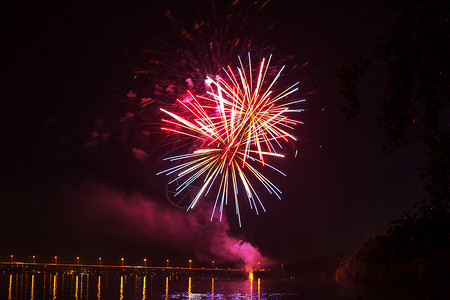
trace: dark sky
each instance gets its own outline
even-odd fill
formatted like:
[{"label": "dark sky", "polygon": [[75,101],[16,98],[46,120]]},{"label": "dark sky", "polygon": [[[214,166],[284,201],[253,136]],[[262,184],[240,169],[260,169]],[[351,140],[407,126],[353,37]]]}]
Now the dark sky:
[{"label": "dark sky", "polygon": [[[119,203],[110,199],[139,197],[143,202],[156,203],[161,211],[158,228],[163,232],[167,228],[175,226],[185,213],[171,213],[170,205],[163,196],[164,178],[153,176],[162,167],[155,164],[156,158],[139,161],[120,143],[106,143],[94,153],[85,150],[96,120],[107,113],[118,114],[113,103],[117,98],[125,98],[127,90],[118,88],[120,79],[129,76],[124,66],[145,47],[151,45],[152,37],[166,31],[170,25],[164,10],[169,9],[188,23],[192,23],[196,15],[208,11],[209,1],[192,1],[188,3],[172,1],[135,1],[104,5],[93,3],[77,4],[38,2],[34,4],[14,3],[14,7],[2,8],[6,15],[4,47],[8,51],[3,57],[2,85],[7,91],[2,96],[2,133],[0,198],[1,203],[0,234],[0,262],[14,253],[23,259],[35,254],[47,261],[56,254],[69,260],[80,255],[93,262],[97,256],[109,257],[113,263],[117,257],[125,256],[137,262],[142,256],[150,256],[162,262],[169,256],[182,260],[195,254],[188,242],[202,240],[202,230],[192,234],[196,237],[178,242],[178,231],[167,229],[166,243],[155,237],[157,230],[149,234],[134,231],[134,225],[146,229],[129,214],[102,213]],[[383,134],[373,122],[380,112],[380,100],[384,91],[383,68],[375,65],[362,82],[361,95],[364,100],[358,120],[348,123],[341,111],[346,102],[338,95],[339,82],[336,77],[336,69],[371,49],[387,30],[392,20],[382,1],[348,1],[281,1],[271,1],[257,17],[259,21],[277,24],[268,39],[281,52],[293,55],[298,63],[310,63],[299,72],[304,89],[318,92],[307,97],[306,112],[301,116],[305,123],[297,129],[299,158],[284,160],[279,166],[289,175],[278,181],[283,193],[281,202],[274,198],[264,199],[268,212],[258,216],[245,212],[243,229],[237,228],[232,205],[228,207],[230,213],[228,217],[232,235],[252,242],[264,254],[281,263],[337,254],[350,254],[368,238],[384,232],[385,226],[423,196],[416,169],[423,161],[421,146],[414,143],[392,155],[382,154]],[[219,230],[210,224],[203,224],[205,232]],[[157,148],[161,141],[151,140],[146,146]],[[131,211],[133,206],[124,199],[124,211]]]}]

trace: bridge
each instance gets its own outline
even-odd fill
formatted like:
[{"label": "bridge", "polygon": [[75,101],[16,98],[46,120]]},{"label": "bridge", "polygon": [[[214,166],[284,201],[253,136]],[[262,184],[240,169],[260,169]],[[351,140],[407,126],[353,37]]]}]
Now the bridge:
[{"label": "bridge", "polygon": [[[248,272],[244,269],[228,268],[183,267],[169,266],[162,267],[152,266],[107,265],[99,264],[84,264],[42,263],[10,262],[0,262],[0,272],[13,273],[28,273],[32,274],[41,273],[47,273],[90,274],[105,274],[134,275],[142,276],[147,275],[173,276],[180,275],[186,275],[232,277],[239,277],[248,276]],[[255,270],[252,274],[256,277],[260,277],[266,270]]]}]

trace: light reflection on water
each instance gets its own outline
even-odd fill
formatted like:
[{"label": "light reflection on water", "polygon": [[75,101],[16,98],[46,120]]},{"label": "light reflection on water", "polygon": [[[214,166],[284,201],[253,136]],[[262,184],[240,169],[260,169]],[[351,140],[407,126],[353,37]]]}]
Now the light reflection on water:
[{"label": "light reflection on water", "polygon": [[101,298],[101,276],[98,276],[97,291],[97,299],[100,300]]},{"label": "light reflection on water", "polygon": [[89,274],[27,274],[0,274],[0,299],[55,299],[106,299],[118,299],[122,300],[133,299],[187,299],[191,300],[204,299],[220,300],[225,299],[250,299],[254,300],[289,299],[346,299],[422,299],[424,294],[417,293],[409,288],[395,292],[379,286],[363,288],[349,284],[330,282],[317,282],[287,281],[249,277],[249,279],[231,279],[212,277],[191,277],[171,276],[165,277],[150,275],[143,276],[131,275],[109,275],[103,274],[94,276]]},{"label": "light reflection on water", "polygon": [[123,298],[123,288],[124,276],[121,276],[120,281],[120,298],[118,299],[122,300]]},{"label": "light reflection on water", "polygon": [[12,298],[12,275],[13,277],[12,273],[9,278],[9,291],[8,300],[11,300]]}]

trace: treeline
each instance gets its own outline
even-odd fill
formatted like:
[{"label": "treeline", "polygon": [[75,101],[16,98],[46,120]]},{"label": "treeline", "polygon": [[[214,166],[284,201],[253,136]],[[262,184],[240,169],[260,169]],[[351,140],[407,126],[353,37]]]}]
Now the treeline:
[{"label": "treeline", "polygon": [[299,262],[295,263],[285,264],[283,272],[283,276],[286,276],[301,280],[316,281],[335,281],[335,274],[337,269],[340,265],[341,261],[344,257],[344,256],[335,255],[330,257],[311,259],[303,260]]},{"label": "treeline", "polygon": [[416,213],[406,213],[400,218],[390,224],[386,233],[369,240],[352,255],[341,260],[340,265],[335,274],[336,281],[351,281],[355,282],[374,281],[416,283],[439,283],[450,282],[450,216],[449,211],[424,206]]}]

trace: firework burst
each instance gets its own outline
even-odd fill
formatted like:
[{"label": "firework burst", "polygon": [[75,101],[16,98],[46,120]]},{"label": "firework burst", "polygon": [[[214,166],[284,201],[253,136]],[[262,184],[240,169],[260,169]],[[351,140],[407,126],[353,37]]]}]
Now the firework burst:
[{"label": "firework burst", "polygon": [[281,192],[263,173],[263,168],[270,168],[285,176],[285,174],[266,161],[268,157],[280,158],[285,156],[280,152],[283,143],[297,140],[292,134],[295,125],[301,122],[290,116],[304,110],[295,108],[297,104],[306,100],[293,98],[293,94],[298,90],[298,83],[280,91],[277,82],[283,71],[284,67],[275,72],[269,68],[271,57],[262,60],[257,68],[253,69],[249,53],[247,69],[239,58],[240,66],[235,71],[229,66],[223,69],[224,76],[206,77],[207,92],[202,95],[193,95],[190,91],[184,100],[177,99],[177,104],[182,110],[176,113],[161,109],[169,118],[163,120],[163,131],[187,137],[194,143],[195,149],[186,153],[165,158],[176,165],[158,173],[175,177],[170,183],[181,182],[176,189],[175,197],[195,183],[199,188],[187,209],[193,208],[201,198],[211,193],[216,194],[214,207],[212,212],[211,220],[218,209],[221,219],[224,209],[230,198],[234,201],[240,227],[239,191],[242,186],[250,206],[258,214],[260,209],[266,211],[253,183],[258,182],[270,193],[281,199]]}]

